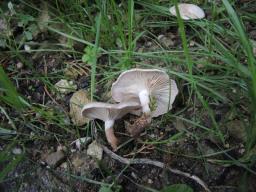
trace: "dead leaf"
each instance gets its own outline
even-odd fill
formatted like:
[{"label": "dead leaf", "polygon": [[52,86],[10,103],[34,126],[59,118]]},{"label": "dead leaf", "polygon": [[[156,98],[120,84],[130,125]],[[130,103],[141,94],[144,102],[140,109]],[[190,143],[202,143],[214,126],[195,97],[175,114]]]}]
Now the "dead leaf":
[{"label": "dead leaf", "polygon": [[84,90],[80,90],[76,92],[75,92],[71,98],[70,101],[70,116],[73,123],[78,126],[81,126],[89,122],[89,119],[86,118],[81,115],[81,110],[84,105],[91,102],[88,98],[87,92]]},{"label": "dead leaf", "polygon": [[61,161],[65,158],[65,153],[64,155],[63,151],[58,151],[54,152],[50,154],[46,157],[46,160],[45,160],[48,165],[54,167],[58,166]]},{"label": "dead leaf", "polygon": [[88,76],[89,74],[89,69],[84,63],[76,61],[71,61],[73,62],[66,62],[66,67],[64,71],[65,75],[68,77],[73,78],[71,79],[75,79],[79,76],[83,76],[82,75]]},{"label": "dead leaf", "polygon": [[77,89],[77,85],[75,85],[73,81],[68,81],[64,79],[62,79],[55,84],[55,89],[56,87],[57,91],[63,94],[67,94],[72,92],[76,90]]}]

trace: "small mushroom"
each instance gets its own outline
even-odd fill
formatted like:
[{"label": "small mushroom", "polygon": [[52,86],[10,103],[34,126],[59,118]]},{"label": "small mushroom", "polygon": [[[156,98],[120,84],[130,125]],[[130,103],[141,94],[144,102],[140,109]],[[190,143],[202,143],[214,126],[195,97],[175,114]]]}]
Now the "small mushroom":
[{"label": "small mushroom", "polygon": [[147,116],[150,123],[152,117],[156,117],[161,115],[167,112],[172,108],[172,104],[178,92],[177,86],[174,80],[170,80],[168,74],[162,70],[152,69],[132,69],[122,73],[118,78],[113,84],[111,90],[113,99],[118,102],[126,101],[130,98],[139,98],[142,109],[143,114]]},{"label": "small mushroom", "polygon": [[130,101],[128,102],[124,102],[117,104],[111,104],[99,102],[93,102],[85,105],[83,108],[81,112],[83,116],[93,120],[94,119],[99,119],[105,122],[105,132],[107,140],[115,151],[117,148],[118,140],[115,135],[113,127],[115,120],[119,119],[128,113],[133,110],[137,110],[141,106],[136,102]]},{"label": "small mushroom", "polygon": [[[178,4],[178,7],[181,18],[185,20],[196,19],[201,19],[205,17],[205,13],[204,12],[201,8],[196,5],[192,4],[180,3],[182,4]],[[172,15],[177,16],[176,10],[174,5],[169,10]]]}]

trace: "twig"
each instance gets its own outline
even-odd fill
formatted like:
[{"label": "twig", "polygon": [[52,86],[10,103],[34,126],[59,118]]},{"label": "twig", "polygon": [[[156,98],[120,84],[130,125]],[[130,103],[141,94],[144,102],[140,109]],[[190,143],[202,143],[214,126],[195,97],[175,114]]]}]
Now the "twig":
[{"label": "twig", "polygon": [[133,156],[133,155],[141,153],[142,154],[146,154],[151,152],[147,151],[143,151],[146,149],[151,150],[155,148],[151,145],[142,144],[144,145],[139,149],[137,150],[139,151],[128,153],[130,154],[123,155],[124,157]]},{"label": "twig", "polygon": [[169,170],[171,172],[175,174],[181,175],[185,177],[189,178],[195,181],[202,187],[203,187],[206,192],[210,192],[210,190],[205,182],[203,181],[198,177],[189,173],[181,171],[177,169],[173,169],[165,166],[165,164],[161,162],[143,158],[132,159],[124,158],[116,154],[107,148],[108,147],[103,146],[103,148],[104,152],[112,158],[124,164],[142,164],[153,165],[160,168],[165,168]]}]

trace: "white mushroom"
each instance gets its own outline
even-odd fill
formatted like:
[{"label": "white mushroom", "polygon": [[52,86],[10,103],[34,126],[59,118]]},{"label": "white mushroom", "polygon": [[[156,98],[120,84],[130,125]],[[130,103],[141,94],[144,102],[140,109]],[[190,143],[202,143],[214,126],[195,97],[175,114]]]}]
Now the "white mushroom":
[{"label": "white mushroom", "polygon": [[132,69],[122,73],[118,78],[113,84],[111,90],[113,99],[118,102],[121,102],[135,97],[139,98],[140,103],[142,108],[142,112],[149,117],[149,122],[151,119],[151,117],[156,117],[163,114],[167,112],[172,108],[172,104],[178,92],[177,86],[174,80],[170,80],[168,74],[163,71],[155,69]]},{"label": "white mushroom", "polygon": [[[182,4],[178,4],[178,7],[181,18],[185,20],[194,19],[201,19],[205,17],[205,13],[204,12],[201,8],[196,5],[192,4],[180,3]],[[172,6],[169,10],[172,15],[177,16],[177,15],[176,11],[175,6]]]},{"label": "white mushroom", "polygon": [[119,119],[128,113],[133,110],[137,110],[141,106],[136,102],[131,101],[127,102],[123,102],[118,104],[111,104],[99,102],[95,102],[87,104],[84,106],[81,112],[83,116],[88,118],[91,119],[99,119],[105,122],[105,132],[107,140],[115,151],[117,148],[118,139],[115,137],[113,126],[116,119]]}]

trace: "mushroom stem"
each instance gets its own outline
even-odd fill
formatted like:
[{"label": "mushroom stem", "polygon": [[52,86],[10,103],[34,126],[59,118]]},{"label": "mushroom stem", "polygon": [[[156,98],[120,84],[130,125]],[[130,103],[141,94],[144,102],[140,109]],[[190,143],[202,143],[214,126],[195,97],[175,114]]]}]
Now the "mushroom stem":
[{"label": "mushroom stem", "polygon": [[118,140],[115,135],[114,132],[113,124],[114,126],[114,120],[108,120],[106,121],[105,122],[105,132],[108,143],[110,144],[114,151],[117,149]]},{"label": "mushroom stem", "polygon": [[151,111],[149,105],[150,103],[149,94],[147,90],[142,90],[141,92],[140,90],[139,97],[142,108],[142,112],[147,116],[151,116]]}]

